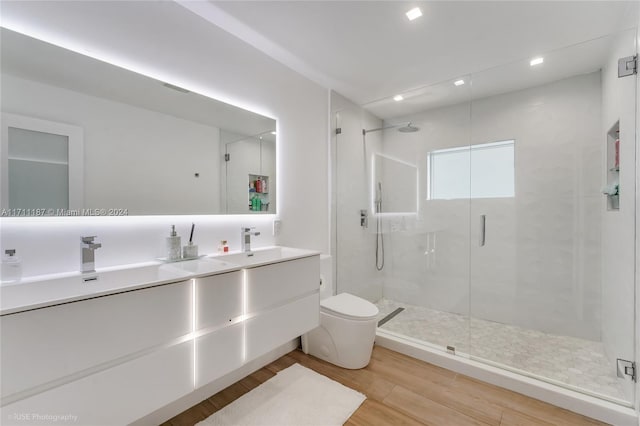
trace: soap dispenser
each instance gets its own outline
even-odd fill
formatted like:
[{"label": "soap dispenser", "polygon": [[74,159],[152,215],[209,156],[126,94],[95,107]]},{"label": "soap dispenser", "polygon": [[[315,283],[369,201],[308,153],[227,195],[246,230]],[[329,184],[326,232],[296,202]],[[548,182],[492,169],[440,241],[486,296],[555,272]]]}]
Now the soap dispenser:
[{"label": "soap dispenser", "polygon": [[20,280],[22,276],[22,264],[20,258],[16,254],[16,249],[6,249],[2,260],[1,275],[1,281],[4,283],[16,282]]},{"label": "soap dispenser", "polygon": [[175,229],[175,225],[172,225],[171,228],[170,236],[166,238],[166,259],[169,261],[175,261],[181,259],[181,238],[177,234]]}]

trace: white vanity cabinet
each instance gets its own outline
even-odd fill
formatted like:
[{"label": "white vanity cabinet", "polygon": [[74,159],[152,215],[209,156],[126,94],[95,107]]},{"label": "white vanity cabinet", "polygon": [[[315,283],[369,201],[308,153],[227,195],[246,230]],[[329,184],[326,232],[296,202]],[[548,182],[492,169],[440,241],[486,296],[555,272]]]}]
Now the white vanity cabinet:
[{"label": "white vanity cabinet", "polygon": [[283,343],[303,334],[319,325],[319,300],[320,270],[319,255],[246,269],[247,293],[247,306],[249,318],[246,322],[246,356],[248,360],[254,359],[268,352]]},{"label": "white vanity cabinet", "polygon": [[247,267],[241,271],[196,279],[197,320],[196,359],[196,388],[205,385],[318,326],[319,322],[319,256],[315,255],[256,267]]},{"label": "white vanity cabinet", "polygon": [[319,255],[312,252],[265,261],[266,253],[257,252],[242,264],[223,263],[222,270],[183,276],[175,281],[153,282],[146,287],[41,307],[16,312],[12,310],[0,317],[1,337],[2,425],[63,423],[61,416],[78,416],[63,421],[89,425],[114,425],[135,422],[215,381],[316,327],[319,323]]},{"label": "white vanity cabinet", "polygon": [[244,271],[236,271],[229,273],[211,276],[196,279],[196,328],[198,335],[195,341],[196,354],[195,359],[195,386],[198,388],[240,367],[243,362],[244,334],[243,313],[245,288],[243,284]]},{"label": "white vanity cabinet", "polygon": [[[74,414],[80,416],[75,424],[124,424],[167,404],[191,391],[193,381],[190,375],[192,359],[192,341],[181,345],[177,343],[192,331],[191,307],[192,303],[192,285],[190,281],[179,282],[2,316],[0,322],[2,334],[1,363],[2,370],[3,424],[13,424],[8,415],[26,413],[48,415]],[[18,417],[14,424],[30,424],[39,422],[22,420]]]},{"label": "white vanity cabinet", "polygon": [[188,281],[101,297],[2,316],[0,320],[2,335],[1,357],[2,381],[2,398],[15,393],[96,367],[122,357],[163,344],[191,332],[190,306],[192,289]]},{"label": "white vanity cabinet", "polygon": [[[75,424],[80,425],[103,426],[123,425],[128,424],[190,393],[193,389],[192,367],[193,341],[183,343],[158,350],[107,369],[19,401],[2,408],[2,425]],[[55,416],[66,416],[71,415],[76,417],[66,420],[54,420]],[[27,418],[19,416],[31,416]]]}]

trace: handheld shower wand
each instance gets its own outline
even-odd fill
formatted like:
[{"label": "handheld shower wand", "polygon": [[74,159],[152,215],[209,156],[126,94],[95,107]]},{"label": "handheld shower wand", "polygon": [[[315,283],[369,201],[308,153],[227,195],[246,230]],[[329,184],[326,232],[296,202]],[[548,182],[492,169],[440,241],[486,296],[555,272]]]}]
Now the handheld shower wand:
[{"label": "handheld shower wand", "polygon": [[382,187],[381,182],[378,182],[378,186],[375,203],[375,209],[377,214],[376,223],[376,251],[375,255],[376,261],[376,269],[381,272],[384,267],[384,242],[382,230],[381,216],[380,213],[382,213]]}]

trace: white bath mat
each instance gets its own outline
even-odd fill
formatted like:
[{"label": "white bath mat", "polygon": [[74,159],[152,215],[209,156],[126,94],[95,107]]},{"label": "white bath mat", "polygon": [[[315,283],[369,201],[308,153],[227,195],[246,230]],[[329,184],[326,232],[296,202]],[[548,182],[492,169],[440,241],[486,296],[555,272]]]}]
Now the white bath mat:
[{"label": "white bath mat", "polygon": [[217,412],[198,424],[202,426],[224,425],[233,426],[334,426],[343,425],[367,397],[362,394],[298,364],[294,364]]}]

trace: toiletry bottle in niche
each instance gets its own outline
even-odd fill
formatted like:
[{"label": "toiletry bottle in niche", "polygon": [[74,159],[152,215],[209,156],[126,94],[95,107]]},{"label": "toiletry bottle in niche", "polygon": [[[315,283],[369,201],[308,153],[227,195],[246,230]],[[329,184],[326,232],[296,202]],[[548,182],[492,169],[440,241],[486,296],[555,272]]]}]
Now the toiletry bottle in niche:
[{"label": "toiletry bottle in niche", "polygon": [[262,179],[262,183],[261,188],[263,193],[268,193],[268,186],[267,182],[268,182],[266,178],[264,176]]},{"label": "toiletry bottle in niche", "polygon": [[16,249],[6,249],[2,259],[1,274],[1,281],[4,283],[16,282],[20,280],[22,276],[22,263],[20,258],[16,254]]},{"label": "toiletry bottle in niche", "polygon": [[262,188],[261,186],[262,182],[261,182],[260,178],[257,178],[255,182],[255,186],[257,194],[262,192]]},{"label": "toiletry bottle in niche", "polygon": [[256,197],[256,206],[255,210],[257,211],[261,211],[262,209],[262,202],[260,197]]},{"label": "toiletry bottle in niche", "polygon": [[170,236],[166,238],[166,257],[168,261],[173,261],[181,259],[181,238],[177,234],[175,230],[175,225],[172,225],[171,228]]}]

